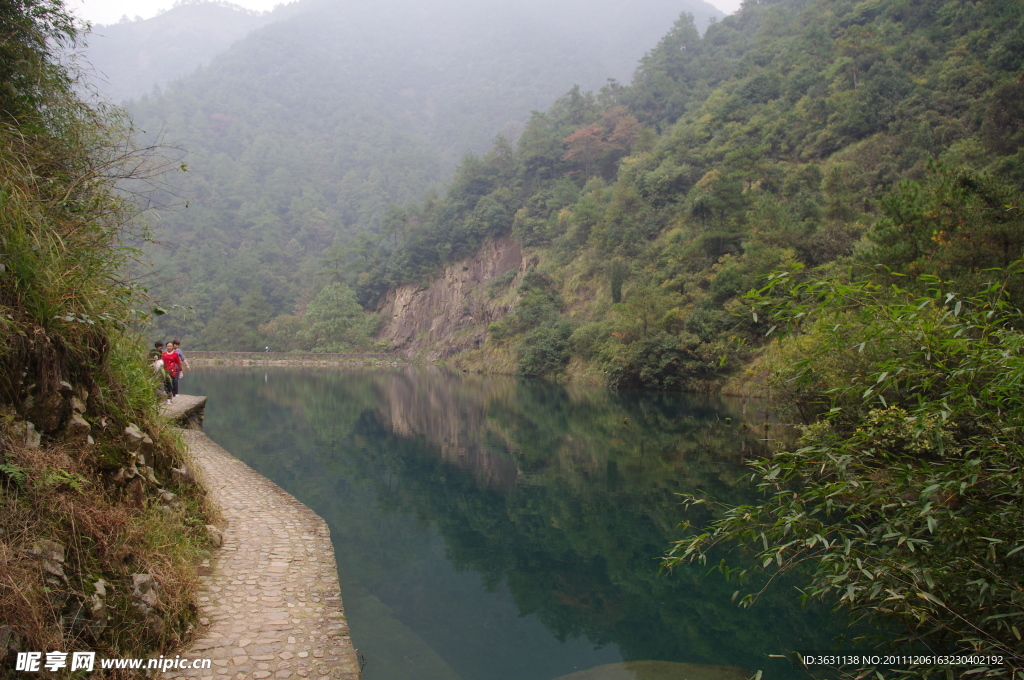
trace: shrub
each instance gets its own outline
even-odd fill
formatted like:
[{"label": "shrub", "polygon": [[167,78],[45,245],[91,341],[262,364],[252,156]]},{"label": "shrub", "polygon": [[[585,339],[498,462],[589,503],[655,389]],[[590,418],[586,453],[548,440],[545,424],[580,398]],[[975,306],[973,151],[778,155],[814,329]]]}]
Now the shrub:
[{"label": "shrub", "polygon": [[524,376],[537,377],[554,374],[562,370],[569,361],[569,339],[572,333],[572,327],[566,322],[552,326],[542,326],[534,329],[523,335],[517,369],[517,374]]},{"label": "shrub", "polygon": [[[782,368],[782,377],[818,400],[822,413],[804,433],[798,449],[754,461],[751,467],[765,499],[751,506],[720,507],[720,519],[675,545],[666,559],[669,565],[704,559],[713,545],[733,542],[757,554],[756,568],[735,572],[742,579],[756,571],[781,572],[810,568],[805,596],[826,599],[851,612],[855,620],[870,620],[895,633],[895,642],[940,651],[985,652],[1004,656],[1005,665],[970,670],[983,677],[1012,677],[1024,669],[1020,624],[1024,621],[1024,477],[1024,338],[1021,313],[1006,301],[1024,269],[1017,268],[988,272],[992,283],[965,300],[934,278],[924,278],[925,295],[869,282],[850,283],[816,278],[795,285],[791,274],[776,275],[766,288],[752,296],[762,311],[773,310],[778,323],[808,327],[815,341],[804,345],[805,358]],[[937,677],[950,669],[924,664],[899,671],[903,677]],[[690,496],[687,507],[709,500]],[[742,601],[752,603],[758,593],[749,593]]]}]

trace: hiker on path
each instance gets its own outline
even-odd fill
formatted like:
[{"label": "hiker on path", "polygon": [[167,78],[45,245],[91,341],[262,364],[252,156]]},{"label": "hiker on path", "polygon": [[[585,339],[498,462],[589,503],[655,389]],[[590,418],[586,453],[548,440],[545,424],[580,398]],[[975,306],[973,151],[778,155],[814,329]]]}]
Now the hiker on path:
[{"label": "hiker on path", "polygon": [[190,366],[187,361],[180,349],[181,342],[177,338],[171,341],[174,347],[174,350],[179,357],[180,358],[183,369],[182,371],[179,371],[179,378],[183,377],[183,370],[191,370]]},{"label": "hiker on path", "polygon": [[169,402],[172,395],[172,383],[170,374],[164,368],[164,362],[162,357],[165,344],[160,341],[156,341],[153,348],[148,355],[152,368],[161,378],[163,391]]},{"label": "hiker on path", "polygon": [[164,364],[163,368],[168,377],[170,382],[167,403],[171,405],[173,397],[178,395],[178,381],[181,371],[181,358],[176,352],[173,343],[168,343],[161,357]]}]

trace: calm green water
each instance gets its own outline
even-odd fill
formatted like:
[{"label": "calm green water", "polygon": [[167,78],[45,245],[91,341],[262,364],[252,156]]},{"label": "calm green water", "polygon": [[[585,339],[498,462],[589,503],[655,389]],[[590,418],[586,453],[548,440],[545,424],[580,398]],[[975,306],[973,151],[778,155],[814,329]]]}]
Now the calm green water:
[{"label": "calm green water", "polygon": [[[740,428],[740,405],[712,399],[662,394],[622,394],[507,378],[456,375],[425,369],[204,369],[191,372],[182,385],[183,392],[209,395],[205,431],[217,442],[304,502],[330,523],[344,601],[355,644],[365,656],[364,680],[544,680],[620,661],[655,660],[764,669],[766,677],[798,677],[786,662],[767,657],[794,648],[827,649],[838,626],[823,610],[799,605],[791,588],[781,587],[747,610],[730,603],[736,585],[700,567],[661,573],[658,558],[678,534],[677,493],[701,490],[730,503],[752,498],[741,457],[760,446],[751,429]],[[747,420],[761,422],[753,408]]]}]

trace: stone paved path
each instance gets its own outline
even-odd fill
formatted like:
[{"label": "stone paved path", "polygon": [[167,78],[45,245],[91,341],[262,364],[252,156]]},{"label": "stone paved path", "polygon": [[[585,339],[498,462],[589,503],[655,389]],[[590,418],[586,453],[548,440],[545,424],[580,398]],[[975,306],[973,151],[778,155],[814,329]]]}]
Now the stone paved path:
[{"label": "stone paved path", "polygon": [[183,434],[206,486],[221,511],[226,524],[223,547],[215,553],[200,590],[200,623],[206,627],[192,647],[180,656],[190,659],[212,658],[212,670],[161,672],[160,678],[264,679],[310,678],[317,680],[360,680],[360,668],[344,616],[333,549],[326,523],[299,501],[219,447],[201,432],[185,430]]},{"label": "stone paved path", "polygon": [[[171,404],[167,404],[165,400],[161,400],[160,408],[161,414],[168,418],[172,421],[180,424],[185,425],[190,416],[198,412],[201,414],[207,401],[207,397],[180,394],[173,399]],[[197,427],[201,428],[202,417],[197,418],[193,418]]]}]

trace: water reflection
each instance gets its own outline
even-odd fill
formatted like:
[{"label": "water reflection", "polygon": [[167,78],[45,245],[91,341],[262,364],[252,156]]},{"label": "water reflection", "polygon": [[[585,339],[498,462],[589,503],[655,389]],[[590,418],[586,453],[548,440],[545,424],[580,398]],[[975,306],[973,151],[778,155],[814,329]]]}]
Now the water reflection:
[{"label": "water reflection", "polygon": [[791,675],[786,664],[766,657],[792,647],[828,648],[829,627],[820,611],[800,607],[789,592],[769,597],[750,610],[739,610],[730,602],[735,586],[702,568],[660,573],[657,558],[678,534],[677,494],[702,490],[731,503],[749,498],[741,453],[763,446],[743,419],[738,403],[663,394],[625,394],[487,376],[459,376],[432,370],[282,369],[270,372],[222,369],[196,372],[190,389],[210,396],[206,424],[210,436],[318,512],[331,525],[347,611],[355,643],[367,657],[366,680],[441,678],[544,680],[621,662],[655,661],[764,669],[777,676]]}]

